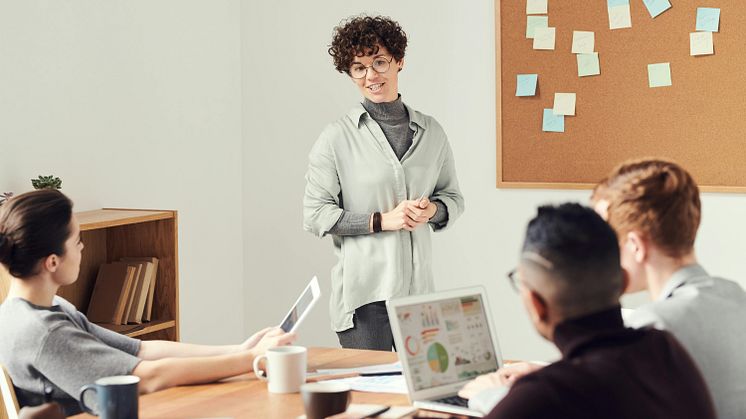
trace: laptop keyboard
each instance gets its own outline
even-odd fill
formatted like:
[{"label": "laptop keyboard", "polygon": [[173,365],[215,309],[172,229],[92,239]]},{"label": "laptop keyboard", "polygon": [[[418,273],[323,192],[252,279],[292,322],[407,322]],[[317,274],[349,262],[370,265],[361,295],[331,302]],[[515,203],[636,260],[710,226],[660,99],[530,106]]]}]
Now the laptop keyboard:
[{"label": "laptop keyboard", "polygon": [[434,402],[457,406],[462,407],[468,407],[468,399],[466,399],[456,395],[457,396],[453,396],[435,400],[433,400]]}]

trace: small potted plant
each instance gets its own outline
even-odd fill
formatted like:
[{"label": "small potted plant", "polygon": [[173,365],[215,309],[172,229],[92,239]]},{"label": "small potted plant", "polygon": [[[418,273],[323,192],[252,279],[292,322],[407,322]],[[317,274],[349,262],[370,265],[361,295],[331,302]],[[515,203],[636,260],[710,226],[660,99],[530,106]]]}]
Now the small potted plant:
[{"label": "small potted plant", "polygon": [[62,184],[62,180],[58,177],[51,175],[47,176],[43,176],[39,175],[37,179],[31,179],[32,184],[33,188],[38,190],[41,189],[61,189]]}]

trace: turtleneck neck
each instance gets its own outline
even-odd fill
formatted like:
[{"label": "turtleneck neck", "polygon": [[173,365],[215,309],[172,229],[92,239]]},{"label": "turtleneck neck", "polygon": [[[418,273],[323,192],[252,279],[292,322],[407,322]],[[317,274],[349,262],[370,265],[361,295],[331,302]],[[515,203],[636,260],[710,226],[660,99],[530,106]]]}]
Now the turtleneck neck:
[{"label": "turtleneck neck", "polygon": [[401,95],[398,95],[397,99],[391,102],[375,103],[366,98],[362,104],[365,109],[375,121],[380,123],[382,122],[391,124],[400,123],[406,120],[408,122],[409,115],[401,99]]}]

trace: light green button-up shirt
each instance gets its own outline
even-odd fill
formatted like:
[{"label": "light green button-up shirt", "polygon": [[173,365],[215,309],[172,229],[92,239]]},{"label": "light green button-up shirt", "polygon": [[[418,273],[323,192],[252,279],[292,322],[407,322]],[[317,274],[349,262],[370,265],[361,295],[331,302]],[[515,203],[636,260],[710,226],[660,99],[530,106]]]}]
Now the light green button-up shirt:
[{"label": "light green button-up shirt", "polygon": [[[342,215],[343,209],[357,213],[387,212],[393,209],[402,201],[423,196],[439,200],[447,207],[448,219],[443,228],[450,226],[464,210],[464,201],[458,185],[453,156],[444,131],[435,119],[407,107],[410,118],[410,127],[415,131],[412,146],[399,161],[379,126],[361,105],[357,105],[343,117],[327,126],[321,134],[310,152],[304,200],[304,229],[321,237],[325,236]],[[333,242],[338,261],[331,271],[330,312],[333,330],[338,332],[353,328],[353,314],[355,309],[371,302],[387,300],[391,298],[430,292],[434,290],[430,229],[424,225],[411,232],[403,230],[353,236],[333,236]]]}]

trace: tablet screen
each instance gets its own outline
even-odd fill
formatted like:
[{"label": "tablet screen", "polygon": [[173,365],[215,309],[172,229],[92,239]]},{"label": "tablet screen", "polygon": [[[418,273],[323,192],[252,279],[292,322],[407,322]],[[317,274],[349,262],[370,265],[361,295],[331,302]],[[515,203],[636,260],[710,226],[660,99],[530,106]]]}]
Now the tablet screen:
[{"label": "tablet screen", "polygon": [[281,324],[281,328],[286,332],[290,332],[293,328],[297,322],[299,318],[310,306],[313,301],[313,292],[311,286],[306,287],[306,288],[296,304]]}]

